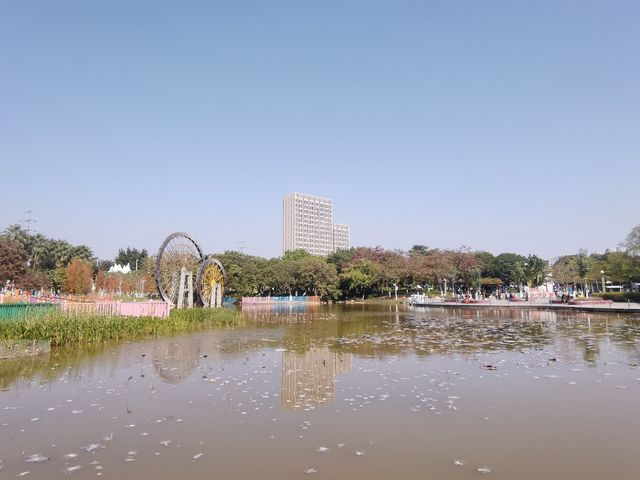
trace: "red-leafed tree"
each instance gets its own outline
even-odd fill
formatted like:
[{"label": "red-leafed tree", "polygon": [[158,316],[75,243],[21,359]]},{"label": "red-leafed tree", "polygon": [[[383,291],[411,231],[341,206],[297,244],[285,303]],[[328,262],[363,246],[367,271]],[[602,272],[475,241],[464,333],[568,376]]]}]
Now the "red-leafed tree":
[{"label": "red-leafed tree", "polygon": [[14,282],[20,279],[26,271],[27,267],[27,252],[20,244],[5,237],[0,237],[0,286],[4,286],[7,281]]},{"label": "red-leafed tree", "polygon": [[67,268],[67,289],[69,293],[86,295],[91,291],[92,285],[92,263],[85,260],[73,259]]}]

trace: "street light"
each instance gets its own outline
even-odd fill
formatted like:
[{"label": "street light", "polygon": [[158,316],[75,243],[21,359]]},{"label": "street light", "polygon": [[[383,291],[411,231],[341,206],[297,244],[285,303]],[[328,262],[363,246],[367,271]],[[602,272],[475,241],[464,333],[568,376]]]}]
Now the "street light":
[{"label": "street light", "polygon": [[520,287],[520,297],[524,296],[526,292],[525,283],[527,284],[526,286],[528,287],[529,276],[529,272],[528,269],[529,265],[526,261],[524,264],[523,278]]},{"label": "street light", "polygon": [[602,290],[603,293],[606,293],[605,278],[604,274],[605,274],[604,270],[601,270],[600,272],[601,276]]}]

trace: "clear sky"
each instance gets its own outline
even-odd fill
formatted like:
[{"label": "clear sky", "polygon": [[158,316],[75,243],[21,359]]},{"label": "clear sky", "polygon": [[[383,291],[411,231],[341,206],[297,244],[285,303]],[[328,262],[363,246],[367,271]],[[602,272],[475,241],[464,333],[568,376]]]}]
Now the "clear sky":
[{"label": "clear sky", "polygon": [[640,220],[640,4],[637,0],[459,1],[296,0],[286,1],[7,1],[0,2],[0,230],[26,217],[23,211],[33,209],[34,229],[52,237],[88,244],[100,258],[113,258],[119,248],[130,246],[155,252],[166,235],[174,231],[190,231],[208,252],[243,249],[247,253],[269,257],[280,255],[282,246],[282,196],[295,191],[333,198],[335,221],[351,225],[351,244],[406,249],[417,243],[440,248],[470,247],[498,253],[506,251],[550,257],[586,249],[593,251],[616,247]]}]

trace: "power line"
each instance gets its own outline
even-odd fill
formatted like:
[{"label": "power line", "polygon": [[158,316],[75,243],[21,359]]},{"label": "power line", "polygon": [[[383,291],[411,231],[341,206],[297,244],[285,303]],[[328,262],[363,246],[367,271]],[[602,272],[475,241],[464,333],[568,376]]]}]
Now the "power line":
[{"label": "power line", "polygon": [[33,212],[33,210],[26,210],[28,211],[24,211],[21,213],[27,214],[27,218],[20,221],[25,224],[26,224],[26,232],[28,235],[31,229],[31,224],[33,223],[37,223],[37,220],[32,218],[31,215]]}]

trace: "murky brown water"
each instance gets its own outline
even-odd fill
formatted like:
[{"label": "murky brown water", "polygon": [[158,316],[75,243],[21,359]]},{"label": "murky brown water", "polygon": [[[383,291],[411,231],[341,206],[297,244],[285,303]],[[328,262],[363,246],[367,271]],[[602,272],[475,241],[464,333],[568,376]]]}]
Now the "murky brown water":
[{"label": "murky brown water", "polygon": [[181,478],[356,479],[422,478],[461,479],[483,476],[498,479],[640,479],[640,318],[636,316],[515,311],[409,310],[393,306],[333,306],[302,313],[253,311],[247,328],[207,331],[183,336],[86,349],[53,350],[45,357],[0,362],[0,478],[152,478],[156,480]]}]

